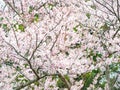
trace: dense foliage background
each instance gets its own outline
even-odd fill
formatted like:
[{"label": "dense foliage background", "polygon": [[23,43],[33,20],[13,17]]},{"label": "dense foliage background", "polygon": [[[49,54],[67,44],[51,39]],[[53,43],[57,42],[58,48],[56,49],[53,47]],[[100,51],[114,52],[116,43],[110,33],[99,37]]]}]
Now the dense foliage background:
[{"label": "dense foliage background", "polygon": [[1,0],[0,9],[0,90],[120,90],[120,0]]}]

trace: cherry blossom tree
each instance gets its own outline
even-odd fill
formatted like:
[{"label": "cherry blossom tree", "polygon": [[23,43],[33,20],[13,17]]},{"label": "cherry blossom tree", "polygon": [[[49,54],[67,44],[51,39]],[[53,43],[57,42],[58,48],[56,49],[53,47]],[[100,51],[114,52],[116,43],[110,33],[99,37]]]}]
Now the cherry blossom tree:
[{"label": "cherry blossom tree", "polygon": [[3,90],[119,90],[120,86],[119,82],[120,74],[120,20],[120,0],[3,0],[0,11],[0,89]]}]

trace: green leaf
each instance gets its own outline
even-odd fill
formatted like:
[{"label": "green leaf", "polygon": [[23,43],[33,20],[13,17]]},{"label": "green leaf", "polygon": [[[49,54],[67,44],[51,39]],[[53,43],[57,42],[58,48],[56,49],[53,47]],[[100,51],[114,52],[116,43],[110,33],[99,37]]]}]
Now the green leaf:
[{"label": "green leaf", "polygon": [[34,9],[34,7],[33,6],[29,6],[29,13],[31,13]]},{"label": "green leaf", "polygon": [[7,28],[7,24],[2,24],[2,27],[5,31]]},{"label": "green leaf", "polygon": [[19,24],[18,27],[18,29],[22,32],[26,31],[25,30],[25,26],[23,24]]},{"label": "green leaf", "polygon": [[48,86],[51,88],[54,88],[54,86],[52,85]]},{"label": "green leaf", "polygon": [[23,79],[23,80],[21,81],[25,83],[29,81],[27,79]]},{"label": "green leaf", "polygon": [[95,61],[97,61],[97,56],[93,56],[93,61],[97,62]]},{"label": "green leaf", "polygon": [[102,57],[102,54],[100,53],[96,53],[96,56],[100,58]]},{"label": "green leaf", "polygon": [[21,71],[21,69],[18,65],[16,68],[17,71]]},{"label": "green leaf", "polygon": [[33,87],[30,88],[33,90],[35,90],[35,88]]},{"label": "green leaf", "polygon": [[87,90],[87,89],[93,81],[94,77],[95,77],[96,73],[92,72],[89,72],[83,75],[84,82],[84,85],[81,90]]},{"label": "green leaf", "polygon": [[67,51],[65,52],[66,56],[69,56],[69,53]]},{"label": "green leaf", "polygon": [[115,72],[119,71],[120,65],[117,63],[112,63],[109,67],[111,68],[109,69],[113,72]]},{"label": "green leaf", "polygon": [[74,32],[77,32],[78,31],[77,27],[73,27]]},{"label": "green leaf", "polygon": [[96,73],[100,73],[100,69],[99,68],[97,69],[92,70],[92,72],[98,74]]},{"label": "green leaf", "polygon": [[79,30],[76,28],[80,27],[78,28],[82,28],[83,25],[81,24],[79,24],[73,27],[73,29],[74,32],[76,32]]},{"label": "green leaf", "polygon": [[24,76],[20,74],[19,76],[18,74],[18,78],[24,78]]},{"label": "green leaf", "polygon": [[106,22],[105,24],[100,27],[100,29],[104,30],[105,31],[110,29],[110,28],[107,24]]},{"label": "green leaf", "polygon": [[2,66],[2,64],[0,64],[0,69]]},{"label": "green leaf", "polygon": [[90,19],[91,14],[90,13],[86,13],[87,18]]},{"label": "green leaf", "polygon": [[65,79],[68,81],[70,81],[70,79],[68,75],[64,75]]},{"label": "green leaf", "polygon": [[52,10],[54,6],[53,4],[49,3],[48,6],[49,9]]},{"label": "green leaf", "polygon": [[5,61],[4,63],[6,64],[4,65],[13,66],[13,62],[9,61]]},{"label": "green leaf", "polygon": [[113,56],[113,54],[111,54],[107,57],[110,58],[114,57]]},{"label": "green leaf", "polygon": [[[65,82],[62,81],[61,78],[58,77],[57,84],[58,87],[61,88],[66,88],[67,87],[65,83]],[[69,83],[70,81],[70,79],[68,75],[64,75],[64,77]]]},{"label": "green leaf", "polygon": [[76,79],[75,77],[74,80],[79,81],[82,79],[81,75],[77,75]]},{"label": "green leaf", "polygon": [[93,56],[94,54],[93,50],[90,50],[90,56]]},{"label": "green leaf", "polygon": [[38,86],[40,85],[38,81],[34,83],[37,87]]},{"label": "green leaf", "polygon": [[19,82],[21,80],[17,77],[15,78],[16,82]]},{"label": "green leaf", "polygon": [[104,82],[100,83],[100,87],[104,89],[104,88],[106,84],[105,80]]},{"label": "green leaf", "polygon": [[81,42],[76,42],[75,44],[71,44],[70,48],[73,49],[82,47],[81,46]]},{"label": "green leaf", "polygon": [[28,65],[29,66],[28,64],[24,64],[24,66],[26,69]]},{"label": "green leaf", "polygon": [[95,10],[96,10],[96,6],[95,5],[91,5],[90,7]]},{"label": "green leaf", "polygon": [[59,77],[57,75],[53,75],[52,78],[52,80],[57,79]]},{"label": "green leaf", "polygon": [[0,17],[0,21],[1,21],[5,18],[2,17]]},{"label": "green leaf", "polygon": [[57,83],[57,87],[62,88],[66,88],[67,87],[65,83],[59,78],[58,77]]},{"label": "green leaf", "polygon": [[76,44],[76,48],[80,48],[81,47],[81,43],[76,43],[75,46]]},{"label": "green leaf", "polygon": [[89,0],[85,0],[85,2],[91,1]]},{"label": "green leaf", "polygon": [[36,13],[34,16],[34,21],[38,22],[39,18],[39,14]]}]

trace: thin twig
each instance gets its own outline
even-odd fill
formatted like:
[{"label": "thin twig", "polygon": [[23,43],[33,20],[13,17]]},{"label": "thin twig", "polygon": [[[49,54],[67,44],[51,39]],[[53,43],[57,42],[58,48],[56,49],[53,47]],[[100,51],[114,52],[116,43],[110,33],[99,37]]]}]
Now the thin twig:
[{"label": "thin twig", "polygon": [[22,13],[23,14],[24,14],[23,5],[22,0],[20,0],[21,7]]},{"label": "thin twig", "polygon": [[7,3],[5,4],[8,4],[17,15],[21,17],[21,15],[19,13],[9,2],[3,1]]},{"label": "thin twig", "polygon": [[12,30],[15,37],[16,43],[19,48],[19,46],[17,36],[13,26],[10,22],[8,18],[6,17],[5,17],[10,25],[11,25]]},{"label": "thin twig", "polygon": [[28,60],[28,59],[19,53],[15,47],[6,41],[4,42],[14,49],[15,52],[21,57],[26,60]]},{"label": "thin twig", "polygon": [[31,63],[29,59],[20,54],[16,49],[16,48],[9,43],[5,41],[6,43],[14,49],[16,53],[24,59],[26,60],[30,67],[30,68],[36,76],[38,79],[39,77],[39,76],[36,72],[34,68],[33,68]]},{"label": "thin twig", "polygon": [[120,30],[120,25],[117,31],[116,31],[112,38],[113,40],[115,38],[117,34]]},{"label": "thin twig", "polygon": [[52,48],[51,46],[50,51],[52,51],[54,46],[55,46],[56,43],[61,32],[61,29],[58,34],[57,36],[56,34],[56,38],[54,42],[53,43]]}]

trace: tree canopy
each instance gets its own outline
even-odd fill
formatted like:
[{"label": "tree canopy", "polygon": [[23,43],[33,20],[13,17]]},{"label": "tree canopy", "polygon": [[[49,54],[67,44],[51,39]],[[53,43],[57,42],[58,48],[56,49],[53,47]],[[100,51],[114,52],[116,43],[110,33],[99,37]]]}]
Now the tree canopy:
[{"label": "tree canopy", "polygon": [[0,17],[0,90],[119,90],[120,88],[120,0],[5,0],[1,0]]}]

